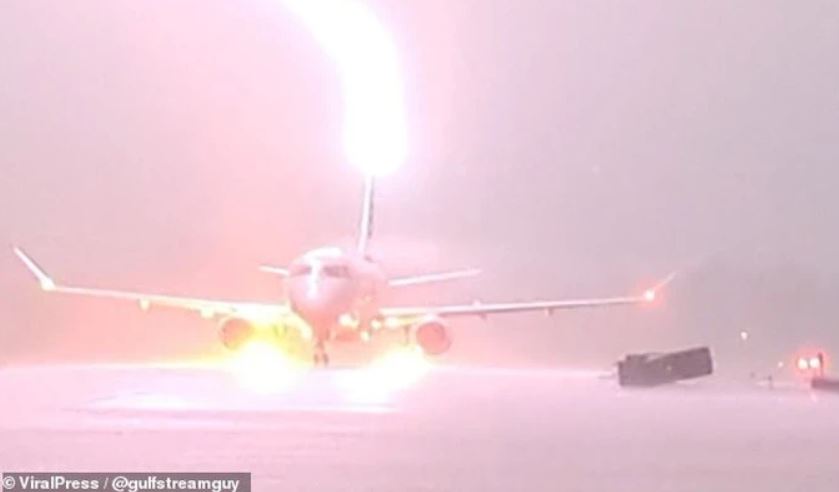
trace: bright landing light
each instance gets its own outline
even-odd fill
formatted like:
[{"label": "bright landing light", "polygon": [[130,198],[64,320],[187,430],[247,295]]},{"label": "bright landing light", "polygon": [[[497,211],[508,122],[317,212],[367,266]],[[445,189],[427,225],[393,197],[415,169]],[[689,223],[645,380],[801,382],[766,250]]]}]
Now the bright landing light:
[{"label": "bright landing light", "polygon": [[276,345],[265,341],[255,340],[246,344],[238,350],[226,366],[243,386],[260,393],[271,393],[279,391],[287,387],[296,380],[303,367],[294,361]]},{"label": "bright landing light", "polygon": [[345,150],[350,163],[369,175],[383,175],[394,171],[405,159],[407,152],[406,134],[402,86],[396,47],[387,31],[366,6],[351,0],[280,0],[293,12],[299,16],[315,37],[337,64],[342,83],[345,110],[344,133]]}]

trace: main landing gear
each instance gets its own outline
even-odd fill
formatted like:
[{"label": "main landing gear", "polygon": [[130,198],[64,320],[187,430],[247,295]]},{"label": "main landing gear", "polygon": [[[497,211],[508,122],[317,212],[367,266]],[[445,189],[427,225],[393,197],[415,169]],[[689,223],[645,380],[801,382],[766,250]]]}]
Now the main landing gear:
[{"label": "main landing gear", "polygon": [[329,356],[325,349],[323,342],[318,342],[314,349],[313,358],[313,362],[315,367],[319,366],[326,367],[329,365]]}]

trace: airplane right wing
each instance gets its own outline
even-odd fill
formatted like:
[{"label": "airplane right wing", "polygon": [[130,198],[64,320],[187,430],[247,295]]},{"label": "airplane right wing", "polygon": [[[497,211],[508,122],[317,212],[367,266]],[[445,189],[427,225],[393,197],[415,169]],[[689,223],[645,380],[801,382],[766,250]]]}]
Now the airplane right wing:
[{"label": "airplane right wing", "polygon": [[271,319],[276,320],[284,316],[290,315],[290,310],[287,305],[277,304],[230,301],[132,292],[126,291],[61,285],[57,283],[31,258],[20,248],[14,247],[14,252],[39,282],[43,291],[94,297],[126,300],[138,302],[141,308],[145,310],[154,305],[164,306],[189,310],[197,312],[206,318],[235,315],[244,317],[248,319]]},{"label": "airplane right wing", "polygon": [[651,288],[646,290],[641,295],[600,298],[498,303],[478,303],[459,305],[405,307],[382,308],[381,312],[384,317],[396,320],[403,320],[407,323],[426,316],[451,317],[476,316],[484,317],[488,315],[540,311],[550,314],[556,310],[604,307],[609,306],[641,304],[649,304],[655,300],[659,291],[676,277],[675,271]]},{"label": "airplane right wing", "polygon": [[654,300],[654,296],[638,296],[634,297],[621,297],[590,299],[561,300],[499,303],[491,303],[485,304],[478,302],[471,304],[419,307],[405,307],[383,308],[382,313],[385,317],[410,318],[425,316],[453,317],[472,316],[484,316],[496,314],[515,313],[537,311],[551,312],[555,310],[560,310],[649,303]]}]

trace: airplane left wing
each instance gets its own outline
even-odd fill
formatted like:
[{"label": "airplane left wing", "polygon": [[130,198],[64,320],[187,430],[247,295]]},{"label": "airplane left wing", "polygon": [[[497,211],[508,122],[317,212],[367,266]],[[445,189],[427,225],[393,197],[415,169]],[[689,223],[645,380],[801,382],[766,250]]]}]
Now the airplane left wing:
[{"label": "airplane left wing", "polygon": [[658,292],[675,278],[675,272],[670,275],[653,287],[644,291],[642,295],[601,298],[500,303],[493,303],[485,304],[478,302],[471,304],[457,305],[419,307],[404,307],[384,308],[380,311],[385,318],[406,319],[417,318],[425,316],[452,317],[475,316],[486,316],[496,314],[542,311],[551,314],[556,310],[561,310],[651,303],[655,300]]},{"label": "airplane left wing", "polygon": [[57,283],[30,257],[20,248],[14,247],[14,252],[36,278],[44,291],[85,296],[126,300],[138,302],[142,309],[147,309],[153,305],[158,305],[195,311],[207,318],[228,315],[236,315],[252,319],[276,319],[282,316],[290,314],[289,308],[281,304],[275,304],[229,301],[155,294],[133,292],[127,291],[61,285]]}]

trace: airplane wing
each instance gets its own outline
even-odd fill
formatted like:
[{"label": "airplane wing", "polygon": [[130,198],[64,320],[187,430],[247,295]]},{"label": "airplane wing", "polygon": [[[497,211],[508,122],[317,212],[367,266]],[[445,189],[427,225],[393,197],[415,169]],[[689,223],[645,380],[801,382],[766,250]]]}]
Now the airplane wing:
[{"label": "airplane wing", "polygon": [[480,274],[481,270],[474,268],[458,270],[444,272],[430,273],[426,274],[394,278],[389,280],[390,287],[398,287],[432,283],[440,282],[458,279],[475,276]]},{"label": "airplane wing", "polygon": [[252,319],[276,319],[281,316],[290,314],[290,310],[287,306],[280,304],[256,303],[217,300],[175,296],[73,286],[62,285],[57,283],[30,257],[20,248],[14,247],[14,252],[39,282],[42,290],[49,292],[134,301],[139,303],[140,307],[145,310],[155,305],[184,309],[198,312],[205,318],[228,315],[237,315]]},{"label": "airplane wing", "polygon": [[499,303],[489,303],[485,304],[478,302],[472,304],[418,307],[403,307],[385,308],[381,310],[383,317],[397,319],[414,319],[426,316],[450,317],[479,316],[483,317],[494,314],[517,313],[535,311],[541,311],[551,314],[557,310],[575,309],[638,304],[648,304],[654,301],[659,291],[676,277],[675,271],[653,287],[645,291],[640,295],[601,298],[539,301]]}]

